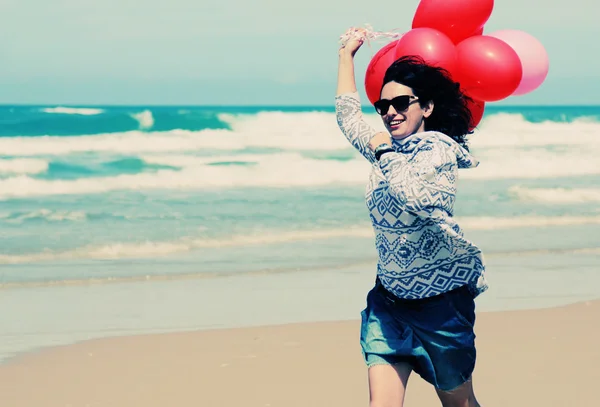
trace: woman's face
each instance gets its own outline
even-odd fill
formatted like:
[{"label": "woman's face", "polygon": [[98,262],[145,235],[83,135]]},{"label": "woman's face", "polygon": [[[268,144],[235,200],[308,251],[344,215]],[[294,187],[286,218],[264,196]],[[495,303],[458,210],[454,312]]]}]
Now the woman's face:
[{"label": "woman's face", "polygon": [[380,113],[382,117],[383,122],[393,138],[401,139],[413,134],[424,131],[424,119],[430,116],[433,110],[433,103],[430,103],[423,108],[414,94],[411,88],[393,81],[388,83],[382,88],[381,97],[383,101],[390,101],[399,96],[406,96],[397,99],[396,103],[396,107],[387,103],[382,104],[385,108],[389,105],[387,112]]}]

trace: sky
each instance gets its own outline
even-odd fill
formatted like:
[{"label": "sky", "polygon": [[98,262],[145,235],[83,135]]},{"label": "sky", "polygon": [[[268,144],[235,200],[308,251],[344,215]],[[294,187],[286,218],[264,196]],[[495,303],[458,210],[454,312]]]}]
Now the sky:
[{"label": "sky", "polygon": [[[346,0],[229,0],[225,1],[191,0],[0,0],[0,104],[142,105],[331,105],[335,94],[339,37],[348,27],[370,25],[378,31],[408,32],[419,0],[370,1]],[[544,44],[550,59],[550,73],[542,86],[528,95],[508,98],[495,104],[528,105],[532,104],[555,105],[600,104],[600,59],[596,42],[600,35],[600,25],[596,24],[597,8],[591,0],[496,0],[493,12],[485,27],[486,34],[501,29],[518,29],[528,32]],[[381,41],[361,47],[356,57],[357,85],[365,103],[364,74],[371,56],[386,43]]]}]

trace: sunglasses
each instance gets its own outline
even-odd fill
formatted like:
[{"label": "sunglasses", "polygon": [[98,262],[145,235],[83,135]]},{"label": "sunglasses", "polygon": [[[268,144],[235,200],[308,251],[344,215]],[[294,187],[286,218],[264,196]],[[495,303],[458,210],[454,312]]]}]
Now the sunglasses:
[{"label": "sunglasses", "polygon": [[408,109],[411,104],[418,99],[416,96],[408,95],[402,95],[394,98],[390,100],[386,99],[381,99],[375,102],[374,106],[378,114],[382,116],[387,114],[390,106],[393,106],[396,112],[402,112]]}]

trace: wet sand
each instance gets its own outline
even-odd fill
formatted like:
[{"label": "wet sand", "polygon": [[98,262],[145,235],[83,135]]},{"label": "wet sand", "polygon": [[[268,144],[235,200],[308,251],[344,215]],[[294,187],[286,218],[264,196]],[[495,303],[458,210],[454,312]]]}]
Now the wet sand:
[{"label": "wet sand", "polygon": [[[81,342],[71,345],[45,349],[17,357],[0,366],[0,406],[15,407],[125,407],[192,406],[297,407],[368,406],[368,388],[358,340],[359,320],[338,322],[323,322],[108,338]],[[596,388],[600,373],[600,300],[546,309],[478,313],[476,326],[478,357],[474,380],[477,396],[483,407],[580,406],[600,406],[600,393]],[[417,375],[413,375],[409,382],[405,406],[434,406],[439,404],[432,388]]]}]

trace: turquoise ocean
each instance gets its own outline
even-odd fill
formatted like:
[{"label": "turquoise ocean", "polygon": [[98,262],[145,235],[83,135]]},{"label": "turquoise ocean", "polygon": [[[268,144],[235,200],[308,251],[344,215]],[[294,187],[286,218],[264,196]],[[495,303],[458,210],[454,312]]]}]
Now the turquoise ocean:
[{"label": "turquoise ocean", "polygon": [[[96,337],[132,333],[324,319],[356,318],[374,276],[376,251],[363,197],[370,165],[350,146],[337,127],[333,107],[151,107],[1,106],[0,111],[0,327],[0,358],[37,347]],[[600,297],[600,107],[491,106],[470,141],[470,150],[482,162],[478,168],[461,171],[455,214],[468,238],[484,249],[492,288],[482,296],[482,306],[491,310],[552,305]],[[367,119],[375,128],[384,128],[370,106],[364,108]]]}]

